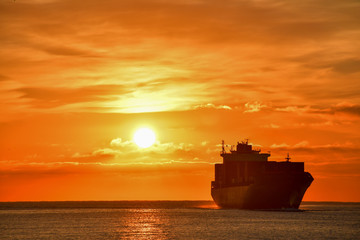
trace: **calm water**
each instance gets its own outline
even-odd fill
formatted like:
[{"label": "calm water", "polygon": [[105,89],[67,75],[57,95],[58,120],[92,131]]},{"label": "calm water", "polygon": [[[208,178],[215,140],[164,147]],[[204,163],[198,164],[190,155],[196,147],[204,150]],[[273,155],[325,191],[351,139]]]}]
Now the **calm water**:
[{"label": "calm water", "polygon": [[301,205],[302,211],[293,212],[269,211],[231,210],[218,209],[209,201],[178,201],[174,202],[160,201],[120,201],[118,202],[54,202],[26,203],[0,203],[0,239],[360,239],[360,203],[318,203],[308,202]]}]

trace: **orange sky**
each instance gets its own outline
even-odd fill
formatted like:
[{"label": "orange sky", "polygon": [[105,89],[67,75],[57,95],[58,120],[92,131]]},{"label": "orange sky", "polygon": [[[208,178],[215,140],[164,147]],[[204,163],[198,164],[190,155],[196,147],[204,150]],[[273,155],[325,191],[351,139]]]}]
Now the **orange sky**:
[{"label": "orange sky", "polygon": [[[305,161],[305,168],[316,178],[303,199],[310,201],[360,201],[360,40],[359,0],[246,1],[234,0],[230,1],[186,0],[182,1],[144,0],[75,1],[71,0],[0,0],[0,201],[45,200],[161,200],[210,199],[210,181],[214,179],[213,164],[222,160],[219,155],[221,139],[232,145],[245,138],[265,151],[271,151],[271,160],[282,160],[289,151],[293,161]],[[139,149],[132,141],[133,131],[142,126],[151,127],[157,134],[157,143],[148,149]]]}]

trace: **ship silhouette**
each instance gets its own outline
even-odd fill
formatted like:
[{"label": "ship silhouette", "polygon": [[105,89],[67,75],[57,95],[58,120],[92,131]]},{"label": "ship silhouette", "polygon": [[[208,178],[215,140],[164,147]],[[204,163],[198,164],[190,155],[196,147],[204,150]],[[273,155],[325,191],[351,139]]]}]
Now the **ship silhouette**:
[{"label": "ship silhouette", "polygon": [[214,201],[219,207],[228,208],[253,209],[298,209],[304,195],[307,189],[311,184],[314,179],[310,173],[304,171],[304,162],[290,162],[289,153],[283,162],[268,161],[268,157],[270,157],[270,153],[260,153],[260,150],[254,150],[247,140],[242,142],[238,142],[235,151],[232,146],[230,152],[225,151],[224,141],[222,141],[222,150],[220,155],[223,159],[223,163],[215,164],[215,181],[211,181],[211,194]]}]

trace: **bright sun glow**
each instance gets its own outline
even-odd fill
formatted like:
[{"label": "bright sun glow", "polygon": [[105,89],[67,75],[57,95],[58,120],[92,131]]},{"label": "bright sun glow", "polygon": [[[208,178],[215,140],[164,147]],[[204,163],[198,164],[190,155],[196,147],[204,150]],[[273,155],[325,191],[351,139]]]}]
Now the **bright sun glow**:
[{"label": "bright sun glow", "polygon": [[139,147],[144,148],[150,147],[150,146],[154,144],[156,139],[155,134],[151,129],[147,128],[139,128],[135,133],[133,139],[134,141]]}]

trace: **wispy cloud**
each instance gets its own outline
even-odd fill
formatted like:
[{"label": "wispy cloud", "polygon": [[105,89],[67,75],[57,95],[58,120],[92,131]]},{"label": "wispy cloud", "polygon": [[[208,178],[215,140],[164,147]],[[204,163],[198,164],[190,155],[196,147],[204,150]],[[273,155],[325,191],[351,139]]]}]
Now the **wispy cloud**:
[{"label": "wispy cloud", "polygon": [[[5,11],[1,18],[3,28],[1,56],[7,56],[1,60],[2,74],[22,84],[21,90],[32,96],[35,89],[46,91],[56,87],[59,101],[55,101],[63,112],[69,102],[74,102],[71,111],[89,111],[93,109],[131,113],[136,112],[187,110],[210,103],[217,107],[229,108],[249,102],[287,102],[294,105],[300,101],[330,102],[350,99],[357,100],[358,84],[358,46],[351,43],[360,36],[358,16],[353,10],[359,8],[358,1],[323,1],[287,2],[269,1],[260,3],[256,1],[223,3],[201,1],[179,3],[159,1],[109,1],[100,4],[92,0],[83,5],[72,1],[39,0],[30,2],[19,1],[14,4],[1,3]],[[90,101],[69,96],[68,86],[72,89],[88,89],[95,85],[101,90],[108,86],[125,85],[126,94],[114,101],[104,97]],[[43,108],[52,104],[31,103],[32,108]],[[127,87],[129,83],[138,84],[139,89]],[[24,110],[30,105],[22,104]],[[249,111],[258,111],[252,107]],[[344,81],[348,83],[338,85]]]},{"label": "wispy cloud", "polygon": [[248,113],[259,112],[262,108],[266,108],[268,106],[259,102],[255,101],[256,102],[249,102],[245,104],[245,109],[247,109],[243,112]]},{"label": "wispy cloud", "polygon": [[206,103],[208,104],[203,104],[197,105],[193,108],[197,109],[206,108],[223,109],[229,110],[233,109],[229,106],[225,105],[217,105],[210,103]]},{"label": "wispy cloud", "polygon": [[339,152],[346,151],[350,152],[352,151],[356,151],[356,152],[360,151],[360,148],[359,148],[352,143],[351,142],[341,143],[343,144],[337,143],[328,144],[320,145],[313,145],[308,141],[304,140],[293,145],[285,144],[287,143],[276,144],[276,143],[271,145],[270,148],[277,149],[281,149],[285,150],[287,149],[291,150],[311,151],[315,151],[330,150]]}]

